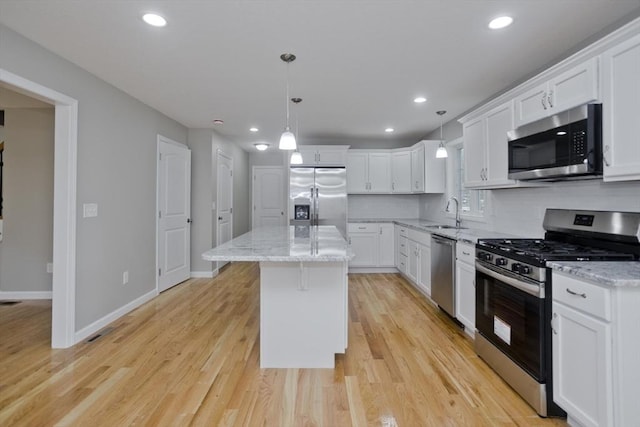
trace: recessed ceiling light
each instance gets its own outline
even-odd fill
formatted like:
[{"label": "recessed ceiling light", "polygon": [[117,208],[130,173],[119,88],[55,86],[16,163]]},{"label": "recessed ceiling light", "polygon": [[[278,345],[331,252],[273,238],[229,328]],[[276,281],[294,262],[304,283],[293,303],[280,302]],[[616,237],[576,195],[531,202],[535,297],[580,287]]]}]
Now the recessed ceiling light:
[{"label": "recessed ceiling light", "polygon": [[262,151],[268,150],[269,144],[263,143],[257,143],[253,145],[255,146],[257,150]]},{"label": "recessed ceiling light", "polygon": [[220,119],[215,119],[212,121],[214,125],[223,125],[224,123],[224,121]]},{"label": "recessed ceiling light", "polygon": [[166,19],[161,16],[157,14],[152,13],[148,13],[144,15],[143,15],[142,19],[148,24],[152,26],[158,27],[162,27],[166,26],[167,22]]},{"label": "recessed ceiling light", "polygon": [[417,97],[414,99],[414,103],[423,103],[427,101],[428,100],[424,97]]},{"label": "recessed ceiling light", "polygon": [[395,129],[390,127],[386,128],[385,131],[386,133],[390,133],[394,132]]},{"label": "recessed ceiling light", "polygon": [[260,130],[256,127],[252,127],[248,130],[250,130],[250,132],[257,132]]},{"label": "recessed ceiling light", "polygon": [[513,22],[513,18],[509,16],[503,16],[493,19],[488,25],[490,29],[500,29],[508,26]]}]

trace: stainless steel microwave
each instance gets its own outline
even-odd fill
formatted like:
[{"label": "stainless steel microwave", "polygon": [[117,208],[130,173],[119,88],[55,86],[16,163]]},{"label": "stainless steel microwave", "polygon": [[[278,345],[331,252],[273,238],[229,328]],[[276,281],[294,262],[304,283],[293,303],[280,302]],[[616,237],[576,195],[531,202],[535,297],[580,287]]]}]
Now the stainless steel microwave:
[{"label": "stainless steel microwave", "polygon": [[509,179],[528,180],[554,180],[602,175],[602,104],[586,104],[526,125],[507,133],[508,141],[508,160],[509,164],[508,175]]}]

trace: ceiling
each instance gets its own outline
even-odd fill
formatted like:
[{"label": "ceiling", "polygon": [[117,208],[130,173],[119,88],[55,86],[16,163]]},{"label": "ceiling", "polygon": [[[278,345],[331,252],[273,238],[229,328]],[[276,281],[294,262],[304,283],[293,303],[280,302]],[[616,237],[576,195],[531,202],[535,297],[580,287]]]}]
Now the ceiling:
[{"label": "ceiling", "polygon": [[[0,22],[96,75],[189,128],[213,128],[249,151],[258,140],[276,145],[285,124],[286,64],[279,59],[280,53],[294,53],[298,58],[289,66],[290,95],[303,98],[302,103],[292,108],[291,121],[293,128],[298,117],[300,143],[343,143],[355,146],[392,146],[412,144],[440,126],[436,110],[447,110],[444,121],[452,120],[486,99],[550,64],[588,39],[640,15],[640,0],[495,0],[197,0],[117,1],[83,0],[0,0]],[[164,15],[169,25],[156,29],[141,22],[141,14],[151,11]],[[504,14],[513,16],[512,26],[494,32],[486,27],[491,18]],[[413,99],[420,94],[428,99],[424,104],[414,104]],[[384,128],[393,127],[396,131],[386,135]],[[223,125],[213,125],[215,118],[225,121]],[[251,126],[259,127],[259,132],[250,133]]]}]

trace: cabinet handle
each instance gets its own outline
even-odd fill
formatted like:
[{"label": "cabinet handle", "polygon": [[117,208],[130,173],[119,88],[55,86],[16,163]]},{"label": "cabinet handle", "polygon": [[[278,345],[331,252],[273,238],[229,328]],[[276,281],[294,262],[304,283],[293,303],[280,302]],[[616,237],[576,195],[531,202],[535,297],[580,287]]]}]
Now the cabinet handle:
[{"label": "cabinet handle", "polygon": [[603,152],[603,161],[605,165],[605,166],[609,167],[610,165],[606,157],[605,152],[606,154],[609,150],[609,146],[607,145],[605,145]]},{"label": "cabinet handle", "polygon": [[467,252],[462,251],[464,252],[461,252],[465,255],[469,256],[471,254]]},{"label": "cabinet handle", "polygon": [[476,286],[476,282],[474,279],[472,282],[473,287],[475,288]]},{"label": "cabinet handle", "polygon": [[554,312],[551,321],[550,320],[551,325],[551,329],[553,333],[553,334],[557,335],[558,334],[555,327],[555,319],[557,318],[557,314],[555,313]]},{"label": "cabinet handle", "polygon": [[359,226],[358,229],[363,230],[367,229],[366,228],[366,226]]},{"label": "cabinet handle", "polygon": [[547,96],[547,103],[548,101],[549,108],[553,108],[553,91],[549,91],[548,95]]},{"label": "cabinet handle", "polygon": [[547,111],[547,106],[546,102],[547,96],[546,92],[544,93],[543,94],[541,100],[542,105],[545,111],[546,109]]},{"label": "cabinet handle", "polygon": [[396,190],[395,189],[395,183],[392,183],[392,191]]},{"label": "cabinet handle", "polygon": [[379,234],[382,235],[383,234],[383,230],[381,226],[379,229]]},{"label": "cabinet handle", "polygon": [[566,292],[570,294],[575,296],[579,296],[586,299],[587,297],[588,296],[584,293],[580,293],[570,290],[572,289],[566,288]]}]

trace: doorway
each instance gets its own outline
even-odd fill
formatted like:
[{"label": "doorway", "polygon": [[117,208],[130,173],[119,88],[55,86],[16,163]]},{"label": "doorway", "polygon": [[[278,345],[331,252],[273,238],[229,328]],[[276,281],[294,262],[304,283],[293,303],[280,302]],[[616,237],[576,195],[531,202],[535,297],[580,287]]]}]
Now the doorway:
[{"label": "doorway", "polygon": [[285,213],[286,209],[284,177],[284,171],[282,167],[266,166],[253,166],[253,180],[252,203],[253,207],[252,224],[252,228],[279,226],[286,225],[286,217]]},{"label": "doorway", "polygon": [[[233,233],[233,161],[232,157],[217,149],[217,202],[216,200],[217,210],[216,247],[228,241],[231,240]],[[226,262],[218,262],[217,267],[218,270],[228,263]]]},{"label": "doorway", "polygon": [[53,248],[52,307],[52,327],[51,344],[53,348],[66,348],[75,344],[75,335],[76,237],[77,128],[78,106],[77,100],[0,68],[0,83],[21,94],[55,105],[54,166]]}]

